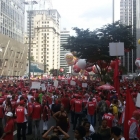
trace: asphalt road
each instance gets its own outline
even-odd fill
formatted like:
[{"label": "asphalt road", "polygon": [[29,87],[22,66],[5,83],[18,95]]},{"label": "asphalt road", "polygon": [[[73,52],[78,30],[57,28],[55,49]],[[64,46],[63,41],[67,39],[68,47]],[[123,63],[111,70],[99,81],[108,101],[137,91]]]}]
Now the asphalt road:
[{"label": "asphalt road", "polygon": [[[70,136],[70,140],[74,140],[74,133],[72,129],[73,125],[71,123],[70,128],[68,133]],[[55,126],[56,124],[55,125],[55,120],[51,117],[49,121],[48,120],[48,125],[49,129],[51,126]],[[41,121],[40,124],[40,134],[44,133],[43,132],[43,121]],[[26,136],[27,140],[34,140],[33,137],[33,135],[28,135]],[[17,140],[17,134],[15,130],[14,135],[14,140]],[[42,137],[43,136],[39,136],[41,137],[41,140],[43,140]]]},{"label": "asphalt road", "polygon": [[[70,128],[68,133],[70,137],[70,139],[68,140],[74,140],[74,137],[73,126],[74,125],[70,124]],[[52,127],[50,126],[55,126],[56,124],[54,119],[53,118],[52,116],[48,122],[48,128]],[[44,133],[43,132],[43,122],[41,119],[40,126],[40,134]],[[26,139],[27,137],[27,140],[34,140],[33,137],[33,135],[27,135]],[[17,138],[16,132],[15,130],[14,134],[15,134],[14,136],[14,140],[17,140],[16,136]],[[99,125],[98,126],[98,121],[96,121],[96,124],[95,131]],[[41,140],[43,140],[41,135],[40,138],[41,136]],[[69,121],[70,119],[70,114],[69,116]]]}]

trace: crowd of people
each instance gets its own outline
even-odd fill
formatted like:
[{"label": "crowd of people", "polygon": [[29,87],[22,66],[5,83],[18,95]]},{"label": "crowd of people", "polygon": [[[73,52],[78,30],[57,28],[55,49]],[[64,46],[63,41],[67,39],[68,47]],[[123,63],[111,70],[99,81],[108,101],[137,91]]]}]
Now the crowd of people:
[{"label": "crowd of people", "polygon": [[[44,92],[41,88],[39,90],[35,89],[30,89],[30,86],[25,86],[21,80],[15,84],[2,84],[0,88],[0,140],[14,140],[13,132],[17,129],[17,140],[26,140],[26,135],[33,135],[33,139],[39,140],[42,138],[48,140],[72,139],[68,132],[71,126],[73,131],[75,139],[80,140],[126,140],[123,136],[124,129],[124,125],[126,98],[126,89],[129,88],[134,102],[135,102],[139,89],[139,83],[135,84],[135,85],[131,82],[120,85],[120,91],[119,95],[115,90],[98,90],[99,82],[87,81],[88,85],[85,89],[80,86],[73,86],[59,82],[59,86],[57,88],[53,86],[53,82],[49,84],[45,81],[46,89]],[[129,140],[139,140],[139,129],[140,113],[139,108],[133,112],[132,117],[128,122],[129,132]],[[54,126],[48,127],[48,123],[52,117],[55,121],[56,125]],[[40,128],[40,124],[42,120],[43,124],[43,133],[41,133]]]}]

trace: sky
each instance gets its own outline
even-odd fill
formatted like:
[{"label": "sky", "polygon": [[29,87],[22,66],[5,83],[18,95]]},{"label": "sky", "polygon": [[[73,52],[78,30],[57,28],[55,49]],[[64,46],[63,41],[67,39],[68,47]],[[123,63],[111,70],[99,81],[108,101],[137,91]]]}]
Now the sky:
[{"label": "sky", "polygon": [[[76,27],[85,29],[89,28],[91,30],[102,27],[102,26],[112,22],[112,2],[113,0],[50,0],[51,1],[52,1],[53,7],[53,9],[57,9],[61,17],[61,29],[62,31],[64,27],[65,28],[69,31],[70,31],[71,35],[74,35],[74,30],[73,32],[72,27]],[[114,0],[115,1],[115,21],[119,20],[120,18],[120,0]],[[35,5],[33,9],[35,10],[38,8]],[[29,9],[30,8],[26,6],[26,10],[25,11]],[[41,2],[44,0],[35,0]],[[48,0],[46,0],[44,1],[50,1]],[[29,1],[31,0],[27,0]],[[27,17],[27,14],[26,15]],[[26,23],[25,24],[26,26]]]},{"label": "sky", "polygon": [[[52,0],[53,6],[53,8],[58,10],[58,11],[61,16],[61,30],[64,28],[71,31],[71,34],[73,34],[72,27],[76,27],[85,29],[89,28],[91,30],[95,30],[93,29],[99,28],[106,24],[111,23],[112,23],[112,1],[114,0]],[[120,0],[115,0],[115,21],[120,19]]]}]

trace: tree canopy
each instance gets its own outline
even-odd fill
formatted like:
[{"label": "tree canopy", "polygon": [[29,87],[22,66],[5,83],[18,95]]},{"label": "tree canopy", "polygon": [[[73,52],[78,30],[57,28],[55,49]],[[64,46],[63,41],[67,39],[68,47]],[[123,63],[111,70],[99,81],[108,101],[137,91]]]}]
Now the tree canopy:
[{"label": "tree canopy", "polygon": [[109,56],[109,43],[114,42],[124,42],[124,46],[125,50],[130,50],[135,48],[134,44],[133,46],[134,38],[132,34],[132,26],[127,26],[122,24],[118,21],[113,24],[104,25],[102,28],[96,29],[93,31],[88,30],[90,29],[83,30],[85,29],[80,29],[77,27],[76,27],[72,29],[76,32],[76,36],[70,36],[68,39],[68,43],[63,45],[64,49],[69,50],[77,57],[80,58],[85,59],[88,61],[86,62],[94,63],[98,61],[99,60],[103,60],[107,62],[109,62],[115,58],[116,57],[113,57]]}]

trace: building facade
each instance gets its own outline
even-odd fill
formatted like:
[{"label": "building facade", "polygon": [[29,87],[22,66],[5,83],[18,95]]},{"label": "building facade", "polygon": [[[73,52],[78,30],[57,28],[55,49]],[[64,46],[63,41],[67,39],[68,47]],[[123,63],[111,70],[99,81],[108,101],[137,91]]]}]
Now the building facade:
[{"label": "building facade", "polygon": [[26,70],[26,63],[28,51],[28,47],[26,45],[16,41],[13,39],[9,37],[2,34],[0,34],[0,42],[3,42],[1,43],[0,44],[0,49],[1,47],[0,52],[0,76],[23,76]]},{"label": "building facade", "polygon": [[140,14],[139,10],[140,2],[139,0],[121,0],[120,5],[120,20],[122,24],[128,25],[132,25],[132,33],[134,37],[134,43],[133,43],[136,48],[137,49],[134,49],[129,52],[125,52],[125,54],[123,58],[123,67],[124,65],[127,69],[129,73],[131,73],[135,72],[135,63],[136,57],[140,57],[139,47],[137,42],[140,37],[140,32],[139,34],[140,26],[140,19],[139,21]]},{"label": "building facade", "polygon": [[[31,35],[32,41],[31,54],[36,62],[44,64],[44,73],[50,73],[48,72],[52,69],[59,69],[60,67],[60,16],[57,10],[36,10],[32,11],[28,11],[27,20],[27,37],[25,37],[25,43],[27,43],[28,45],[29,39],[28,39],[30,27],[29,24],[29,18],[31,18]],[[31,14],[29,13],[32,12]]]},{"label": "building facade", "polygon": [[70,31],[65,30],[67,29],[62,29],[64,30],[60,32],[60,68],[61,68],[65,69],[65,72],[70,73],[70,68],[67,64],[65,59],[64,58],[65,54],[70,52],[66,50],[64,50],[64,47],[63,49],[62,45],[67,43],[67,40],[70,36]]},{"label": "building facade", "polygon": [[25,15],[24,11],[25,13],[24,4],[24,0],[0,0],[0,33],[5,35],[11,38],[12,38],[17,41],[23,43],[24,39],[24,13]]}]

